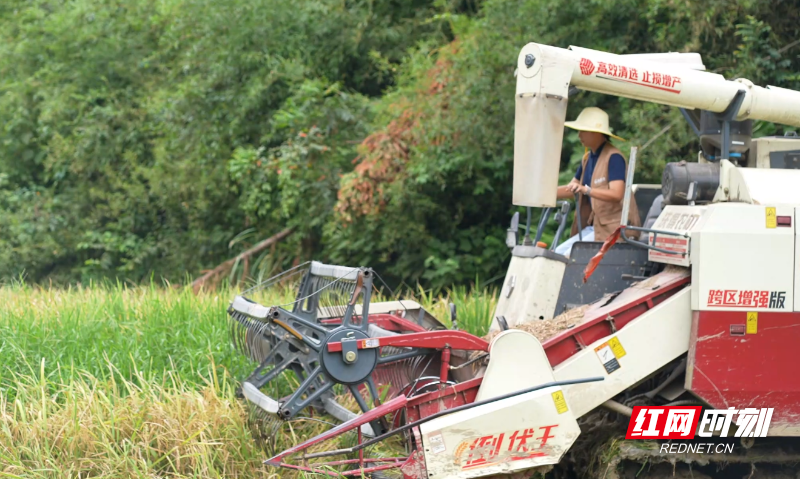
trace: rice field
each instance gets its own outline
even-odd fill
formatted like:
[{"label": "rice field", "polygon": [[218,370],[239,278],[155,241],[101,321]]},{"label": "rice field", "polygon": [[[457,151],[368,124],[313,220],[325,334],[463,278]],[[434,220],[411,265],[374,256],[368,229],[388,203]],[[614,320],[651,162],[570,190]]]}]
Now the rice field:
[{"label": "rice field", "polygon": [[[17,284],[0,288],[0,478],[214,478],[287,477],[287,473],[262,466],[266,454],[253,439],[242,403],[235,396],[236,382],[256,367],[233,349],[229,339],[226,308],[236,292],[233,288],[195,296],[190,290],[158,287],[127,288],[120,285],[97,285],[67,289],[46,289]],[[497,299],[494,291],[476,291],[461,287],[436,295],[420,291],[410,296],[447,324],[449,302],[458,305],[459,328],[481,335],[486,332]],[[304,424],[300,421],[281,428],[277,447],[287,447],[323,430],[320,423]],[[289,289],[272,289],[257,298],[263,304],[283,304],[294,297]],[[291,389],[290,379],[273,386],[284,391]]]}]

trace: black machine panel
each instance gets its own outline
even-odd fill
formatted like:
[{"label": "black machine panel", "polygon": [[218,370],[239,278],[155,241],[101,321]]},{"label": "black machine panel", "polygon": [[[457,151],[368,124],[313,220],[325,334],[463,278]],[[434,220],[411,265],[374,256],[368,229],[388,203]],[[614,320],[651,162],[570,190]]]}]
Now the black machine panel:
[{"label": "black machine panel", "polygon": [[689,203],[688,195],[691,183],[695,183],[695,193],[694,200],[704,203],[712,200],[719,186],[720,163],[689,163],[681,160],[681,162],[669,163],[665,166],[662,179],[662,189],[665,205],[685,205]]},{"label": "black machine panel", "polygon": [[800,169],[800,150],[794,150],[790,151],[774,151],[769,153],[770,159],[770,168],[779,169]]},{"label": "black machine panel", "polygon": [[655,199],[662,194],[662,190],[659,188],[640,188],[633,195],[639,212],[640,220],[640,224],[644,225],[647,214]]},{"label": "black machine panel", "polygon": [[[604,243],[598,242],[577,242],[573,245],[568,263],[566,267],[554,315],[556,316],[571,308],[591,303],[601,298],[606,294],[620,291],[628,287],[635,281],[634,277],[648,276],[653,273],[647,269],[659,266],[648,262],[648,250],[626,243],[618,243],[608,250],[587,283],[583,283],[584,270],[588,263],[599,251]],[[623,275],[631,275],[627,280]]]}]

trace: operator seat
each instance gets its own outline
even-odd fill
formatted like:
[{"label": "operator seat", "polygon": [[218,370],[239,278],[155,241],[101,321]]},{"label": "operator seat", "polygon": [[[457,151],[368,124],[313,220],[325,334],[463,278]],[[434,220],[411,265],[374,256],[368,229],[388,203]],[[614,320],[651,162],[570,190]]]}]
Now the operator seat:
[{"label": "operator seat", "polygon": [[648,229],[652,227],[656,221],[662,210],[663,206],[663,195],[658,195],[653,201],[652,205],[648,211],[644,222],[643,223],[643,227]]}]

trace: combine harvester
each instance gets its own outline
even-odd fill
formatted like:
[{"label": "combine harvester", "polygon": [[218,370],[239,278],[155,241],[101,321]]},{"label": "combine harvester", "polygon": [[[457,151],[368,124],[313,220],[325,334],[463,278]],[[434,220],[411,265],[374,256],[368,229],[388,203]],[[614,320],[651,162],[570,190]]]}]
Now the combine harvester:
[{"label": "combine harvester", "polygon": [[[617,55],[574,47],[563,49],[530,43],[518,55],[513,203],[529,208],[526,238],[518,245],[518,216],[512,220],[508,241],[512,258],[493,321],[491,342],[456,329],[447,329],[413,302],[370,303],[375,271],[310,263],[291,308],[262,306],[241,295],[230,306],[236,341],[260,366],[243,384],[242,395],[270,421],[288,420],[306,408],[326,412],[344,422],[267,460],[268,465],[331,476],[420,479],[468,478],[512,474],[527,478],[539,471],[559,477],[792,477],[800,458],[794,447],[800,432],[800,382],[791,371],[800,339],[800,297],[794,302],[800,283],[796,208],[800,203],[800,140],[788,137],[749,139],[753,119],[800,127],[800,93],[775,87],[764,88],[704,71],[698,54]],[[540,227],[555,210],[561,235],[570,208],[555,199],[569,87],[679,107],[702,140],[697,162],[667,164],[660,189],[664,205],[651,228],[621,226],[620,235],[637,230],[642,238],[612,245],[578,241],[568,259],[530,239],[530,208],[544,208]],[[674,406],[694,420],[681,425],[677,438],[695,436],[691,454],[646,433],[657,424],[638,406]],[[292,395],[276,400],[262,393],[262,387],[289,369],[303,381]],[[581,305],[581,317],[543,342],[527,332]],[[644,217],[659,189],[632,185],[635,150],[629,163],[626,204],[634,194]],[[369,457],[370,446],[395,436],[403,437],[407,452],[398,457]],[[358,416],[335,401],[335,389],[348,388],[363,411]],[[743,410],[727,423],[701,420],[709,410]],[[355,443],[347,448],[335,441],[345,434],[354,435]],[[614,442],[627,431],[630,439]],[[380,389],[389,388],[382,402]]]}]

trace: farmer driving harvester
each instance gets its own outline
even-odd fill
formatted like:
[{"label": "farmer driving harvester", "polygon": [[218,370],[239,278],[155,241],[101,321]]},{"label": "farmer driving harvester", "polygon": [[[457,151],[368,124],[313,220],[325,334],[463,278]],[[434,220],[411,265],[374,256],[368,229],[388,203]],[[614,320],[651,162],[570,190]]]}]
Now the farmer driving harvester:
[{"label": "farmer driving harvester", "polygon": [[[579,139],[586,149],[581,164],[572,180],[566,185],[560,186],[557,191],[558,200],[577,197],[576,216],[572,226],[571,237],[555,250],[562,254],[567,254],[571,249],[572,244],[579,239],[579,231],[578,213],[580,213],[583,241],[605,241],[621,223],[626,172],[626,160],[622,153],[610,142],[610,138],[626,141],[610,131],[608,114],[595,106],[584,109],[575,121],[566,122],[565,126],[579,131]],[[639,215],[635,200],[631,197],[629,217],[629,225],[640,226]]]}]

